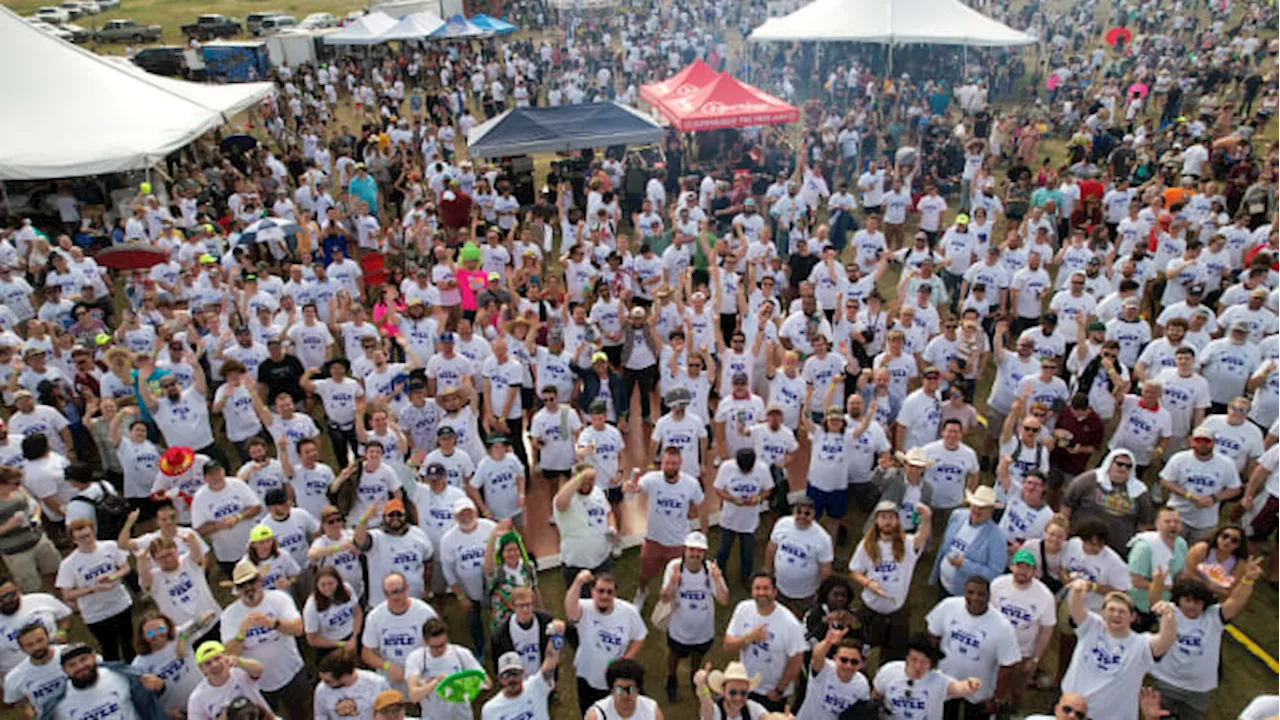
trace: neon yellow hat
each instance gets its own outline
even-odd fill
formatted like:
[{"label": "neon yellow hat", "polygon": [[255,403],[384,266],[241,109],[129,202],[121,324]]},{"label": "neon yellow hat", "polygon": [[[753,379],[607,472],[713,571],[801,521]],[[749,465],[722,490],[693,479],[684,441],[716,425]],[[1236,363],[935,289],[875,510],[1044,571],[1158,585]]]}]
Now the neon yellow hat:
[{"label": "neon yellow hat", "polygon": [[254,542],[271,539],[274,537],[274,533],[272,529],[265,525],[260,524],[253,527],[250,534],[250,541]]},{"label": "neon yellow hat", "polygon": [[202,664],[208,660],[219,656],[225,653],[225,649],[224,645],[216,641],[209,641],[201,644],[195,655],[196,660],[198,664]]}]

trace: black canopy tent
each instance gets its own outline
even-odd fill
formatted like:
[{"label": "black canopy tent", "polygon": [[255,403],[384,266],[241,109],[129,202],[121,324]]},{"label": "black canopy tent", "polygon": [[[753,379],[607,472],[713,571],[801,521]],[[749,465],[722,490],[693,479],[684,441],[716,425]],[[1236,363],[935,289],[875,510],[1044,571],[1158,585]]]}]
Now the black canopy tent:
[{"label": "black canopy tent", "polygon": [[614,102],[540,108],[515,108],[477,126],[470,132],[468,139],[468,155],[475,158],[495,158],[621,145],[643,145],[662,141],[665,131],[661,126],[640,112]]}]

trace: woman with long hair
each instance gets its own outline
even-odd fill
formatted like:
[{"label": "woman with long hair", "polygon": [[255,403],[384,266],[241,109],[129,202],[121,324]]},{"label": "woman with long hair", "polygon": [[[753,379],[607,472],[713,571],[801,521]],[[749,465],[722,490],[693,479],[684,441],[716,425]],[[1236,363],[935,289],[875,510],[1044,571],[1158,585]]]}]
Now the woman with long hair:
[{"label": "woman with long hair", "polygon": [[[874,521],[852,556],[849,567],[851,579],[856,587],[861,587],[864,606],[858,614],[867,644],[882,648],[880,662],[904,659],[907,651],[907,638],[910,631],[909,612],[906,603],[915,567],[927,544],[931,527],[931,510],[926,504],[900,505],[882,499],[873,510]],[[918,517],[916,532],[908,539],[902,529],[901,515],[906,512]]]},{"label": "woman with long hair", "polygon": [[317,662],[336,649],[355,654],[363,623],[363,616],[358,597],[352,587],[344,581],[336,568],[330,565],[321,567],[315,573],[312,592],[306,601],[303,610],[304,629],[308,644],[317,649]]},{"label": "woman with long hair", "polygon": [[522,538],[510,519],[504,519],[497,524],[488,539],[482,567],[488,589],[492,615],[491,620],[491,629],[496,630],[514,611],[512,592],[518,587],[528,587],[534,594],[535,606],[542,609],[543,603],[537,583],[537,568],[526,548]]},{"label": "woman with long hair", "polygon": [[[803,618],[806,638],[811,649],[819,644],[826,638],[828,630],[834,625],[849,634],[857,620],[852,613],[854,594],[853,587],[847,578],[833,574],[821,583],[810,604]],[[843,636],[852,639],[858,636],[854,633]]]},{"label": "woman with long hair", "polygon": [[133,644],[136,655],[131,665],[142,673],[164,677],[165,685],[158,698],[161,707],[171,716],[175,710],[186,710],[188,698],[203,678],[195,660],[190,638],[199,638],[219,617],[212,611],[206,612],[191,622],[179,628],[166,616],[156,609],[150,609],[143,613],[135,623]]},{"label": "woman with long hair", "polygon": [[1205,582],[1221,601],[1230,595],[1232,589],[1244,576],[1248,554],[1244,538],[1244,531],[1239,525],[1228,524],[1219,528],[1212,537],[1198,541],[1189,548],[1182,578],[1197,578]]}]

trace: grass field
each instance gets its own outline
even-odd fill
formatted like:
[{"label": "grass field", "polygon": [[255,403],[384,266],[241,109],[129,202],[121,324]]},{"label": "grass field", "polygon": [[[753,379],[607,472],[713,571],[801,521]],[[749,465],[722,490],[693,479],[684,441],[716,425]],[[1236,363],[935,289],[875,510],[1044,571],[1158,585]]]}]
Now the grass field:
[{"label": "grass field", "polygon": [[[301,19],[311,12],[330,12],[338,16],[364,5],[354,2],[310,0],[211,0],[195,3],[172,0],[123,0],[122,8],[76,21],[87,28],[113,18],[130,18],[142,23],[159,23],[165,28],[165,43],[181,42],[178,27],[202,13],[220,13],[243,19],[247,13],[265,10],[281,10]],[[1224,639],[1222,656],[1223,678],[1209,716],[1215,720],[1232,719],[1255,694],[1277,691],[1277,676],[1269,667],[1233,639]],[[663,633],[652,631],[639,657],[649,671],[648,694],[660,702],[668,720],[683,720],[696,717],[697,709],[685,682],[689,668],[682,668],[681,697],[675,705],[668,705],[661,694],[667,654]],[[1277,592],[1269,586],[1259,582],[1251,605],[1235,625],[1272,657],[1280,656],[1277,639]],[[922,629],[922,617],[937,599],[936,590],[925,583],[933,553],[920,562],[909,601],[916,629]],[[638,551],[631,550],[615,563],[614,571],[620,582],[620,597],[627,598],[634,596],[638,567]],[[734,603],[747,598],[736,561],[725,572],[730,580],[732,603],[717,612],[717,634],[722,636]],[[541,575],[542,593],[550,612],[560,615],[564,590],[558,572],[546,572]],[[578,718],[573,682],[568,682],[561,692],[561,702],[551,713],[556,720]],[[452,640],[465,643],[465,619],[452,602],[437,607],[458,631]],[[1048,711],[1057,692],[1051,690],[1030,693],[1024,712]],[[852,543],[837,549],[835,571],[843,573],[853,549]],[[45,3],[28,0],[4,3],[24,16]],[[708,659],[719,667],[731,659],[717,643]],[[1062,143],[1049,142],[1044,151],[1057,160],[1062,156]],[[567,652],[562,660],[562,678],[569,678],[573,654]],[[757,541],[756,567],[762,567],[765,536]],[[1050,671],[1056,667],[1056,647],[1052,646],[1044,664]],[[72,632],[76,639],[89,640],[88,633],[78,621]],[[99,47],[101,52],[123,53],[124,44]],[[849,524],[860,528],[862,517],[854,513]],[[539,170],[546,170],[546,158],[539,159]],[[1274,126],[1264,136],[1275,137]],[[893,278],[884,282],[891,290]],[[12,717],[13,713],[0,713],[0,717]],[[230,598],[224,595],[220,599],[229,603]],[[711,537],[713,549],[717,538]]]}]

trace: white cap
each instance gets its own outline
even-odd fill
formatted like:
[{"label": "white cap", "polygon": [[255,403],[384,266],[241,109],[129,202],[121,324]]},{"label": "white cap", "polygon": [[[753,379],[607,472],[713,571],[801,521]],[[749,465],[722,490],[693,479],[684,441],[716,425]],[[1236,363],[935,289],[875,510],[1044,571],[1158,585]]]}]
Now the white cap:
[{"label": "white cap", "polygon": [[476,504],[469,498],[463,497],[455,501],[452,507],[452,511],[455,516],[461,512],[467,510],[476,511]]},{"label": "white cap", "polygon": [[691,531],[686,537],[684,543],[685,547],[705,550],[709,549],[708,541],[705,535],[699,531]]}]

